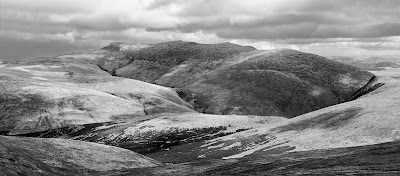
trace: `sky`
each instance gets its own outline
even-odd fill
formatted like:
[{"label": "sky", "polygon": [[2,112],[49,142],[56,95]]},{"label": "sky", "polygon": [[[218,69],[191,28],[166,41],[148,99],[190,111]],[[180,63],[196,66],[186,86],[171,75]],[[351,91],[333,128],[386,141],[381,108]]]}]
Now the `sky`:
[{"label": "sky", "polygon": [[230,42],[242,45],[250,45],[263,50],[279,48],[289,48],[325,56],[370,55],[400,55],[400,0],[395,0],[0,0],[0,58],[24,59],[45,56],[53,56],[88,49],[100,48],[112,42],[147,43],[157,43],[177,40],[190,41],[202,43],[215,43]]}]

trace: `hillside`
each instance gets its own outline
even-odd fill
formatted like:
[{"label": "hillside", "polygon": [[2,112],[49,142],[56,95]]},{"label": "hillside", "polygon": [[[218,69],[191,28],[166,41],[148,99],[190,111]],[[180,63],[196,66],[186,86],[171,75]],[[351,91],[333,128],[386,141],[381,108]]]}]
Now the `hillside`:
[{"label": "hillside", "polygon": [[131,151],[115,147],[86,142],[61,139],[42,139],[34,138],[12,137],[0,136],[0,175],[5,175],[9,176],[18,175],[27,175],[31,176],[38,175],[81,175],[87,173],[93,173],[101,171],[146,167],[153,167],[162,164],[154,160]]},{"label": "hillside", "polygon": [[[374,91],[356,100],[332,106],[298,116],[281,123],[277,123],[273,125],[248,130],[199,143],[181,146],[172,150],[150,155],[153,158],[178,162],[193,161],[201,159],[236,159],[256,156],[261,154],[264,155],[304,151],[350,147],[379,144],[381,143],[397,141],[400,136],[398,127],[400,122],[398,118],[399,111],[398,107],[399,89],[400,82],[398,78],[388,77],[386,72],[377,71],[373,73],[378,75],[381,80],[385,80],[385,85]],[[392,72],[393,76],[399,72]],[[178,150],[180,155],[175,155]]]},{"label": "hillside", "polygon": [[228,115],[214,115],[195,113],[182,113],[180,114],[172,113],[166,114],[158,114],[142,116],[137,116],[133,118],[127,118],[123,121],[80,125],[26,134],[22,134],[23,136],[52,138],[66,138],[78,140],[82,140],[120,147],[134,151],[143,154],[156,153],[162,151],[169,150],[174,147],[195,142],[199,142],[212,139],[247,130],[260,127],[272,126],[278,124],[283,123],[288,120],[284,117],[268,116],[250,116]]},{"label": "hillside", "polygon": [[209,175],[224,176],[235,175],[244,176],[253,175],[257,176],[274,175],[400,175],[399,155],[400,141],[364,146],[343,148],[296,152],[279,154],[274,152],[268,153],[261,153],[250,158],[225,160],[206,160],[177,164],[166,165],[158,167],[130,169],[125,170],[109,171],[94,174],[92,175],[113,176],[124,175],[163,176],[167,175],[180,176],[185,176],[189,175],[198,176]]},{"label": "hillside", "polygon": [[225,114],[258,115],[292,117],[342,102],[348,98],[372,77],[371,73],[362,71],[358,68],[332,61],[316,55],[285,49],[262,51],[249,47],[229,43],[213,44],[202,44],[191,42],[177,41],[150,45],[144,45],[121,43],[113,43],[99,50],[58,56],[64,58],[68,57],[86,59],[92,54],[92,61],[97,61],[98,66],[112,75],[135,79],[175,88],[179,94],[181,98],[191,103],[196,111],[211,114]]},{"label": "hillside", "polygon": [[113,121],[126,116],[130,118],[140,115],[159,113],[178,112],[194,112],[191,105],[182,100],[173,89],[144,82],[125,78],[113,77],[96,66],[83,60],[77,60],[54,58],[40,58],[32,61],[6,62],[1,64],[0,75],[0,130],[4,133],[11,132],[11,134],[23,133],[35,131],[39,131],[75,125]]},{"label": "hillside", "polygon": [[[78,52],[50,58],[40,58],[29,61],[9,61],[0,63],[0,134],[28,136],[33,138],[1,137],[2,174],[15,175],[32,172],[37,175],[72,174],[107,175],[129,174],[142,175],[193,175],[244,174],[250,172],[255,174],[330,173],[349,173],[357,164],[351,157],[364,155],[366,160],[375,158],[369,152],[380,148],[386,157],[396,157],[385,150],[392,151],[398,145],[395,141],[399,138],[398,123],[398,68],[369,72],[315,55],[287,49],[269,50],[263,51],[228,43],[209,45],[178,41],[152,45],[114,43],[101,49]],[[125,161],[126,157],[119,157],[120,147],[134,151],[126,155],[131,160]],[[375,172],[366,171],[363,167],[353,173],[386,173],[385,168]],[[103,156],[113,161],[98,162],[96,156]],[[348,165],[331,165],[339,160],[346,160]],[[322,163],[312,168],[306,161]],[[371,162],[366,165],[373,167],[382,163]],[[103,149],[105,146],[96,143],[119,147]],[[59,158],[53,157],[56,150],[60,150]],[[138,169],[142,166],[157,166],[153,168]],[[58,163],[64,163],[63,158],[71,162],[64,165]],[[168,163],[162,166],[158,161]],[[133,164],[128,166],[121,166],[127,163]],[[155,64],[155,68],[146,67]],[[268,165],[271,161],[277,165]],[[25,147],[15,148],[21,144]],[[322,161],[320,157],[328,158]],[[147,155],[142,156],[134,152]]]}]

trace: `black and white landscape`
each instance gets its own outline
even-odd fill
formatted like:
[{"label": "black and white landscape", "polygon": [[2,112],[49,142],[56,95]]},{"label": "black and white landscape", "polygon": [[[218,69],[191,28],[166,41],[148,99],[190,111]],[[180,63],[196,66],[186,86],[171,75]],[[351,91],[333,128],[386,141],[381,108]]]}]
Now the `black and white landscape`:
[{"label": "black and white landscape", "polygon": [[0,0],[0,175],[246,175],[400,175],[400,2],[393,0],[374,1],[370,0],[298,0],[239,1],[233,0],[180,0],[130,1],[110,0],[94,1]]}]

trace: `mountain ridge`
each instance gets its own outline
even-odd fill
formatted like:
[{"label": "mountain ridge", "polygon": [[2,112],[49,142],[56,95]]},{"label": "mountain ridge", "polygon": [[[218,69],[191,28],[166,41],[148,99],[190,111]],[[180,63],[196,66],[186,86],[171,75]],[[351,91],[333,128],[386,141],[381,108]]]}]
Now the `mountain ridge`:
[{"label": "mountain ridge", "polygon": [[[137,44],[131,44],[116,42],[104,47],[98,51],[104,52],[104,49],[113,48],[108,54],[98,58],[97,64],[102,70],[107,71],[114,76],[124,77],[176,88],[187,101],[191,103],[198,112],[214,114],[238,114],[261,115],[275,115],[289,117],[293,117],[300,114],[342,102],[347,99],[359,88],[366,84],[373,74],[364,72],[357,68],[329,60],[323,57],[290,49],[260,50],[250,47],[230,43],[210,44],[201,44],[193,42],[175,41],[149,45]],[[255,96],[251,98],[259,102],[246,102],[251,106],[245,106],[237,100],[227,100],[236,95],[242,96],[245,92],[253,92],[247,90],[241,91],[246,88],[239,88],[235,89],[231,86],[225,86],[221,84],[233,85],[253,78],[255,82],[275,84],[283,89],[300,85],[300,87],[285,92],[274,90],[283,97],[287,97],[281,102],[273,102],[279,97],[261,97]],[[285,110],[285,106],[294,107],[286,104],[291,101],[287,93],[296,94],[296,91],[311,95],[305,98],[309,103],[305,106]],[[263,88],[259,87],[259,91],[269,92],[275,87]],[[279,84],[286,81],[288,83],[298,82],[290,86]],[[278,76],[281,80],[273,80],[272,74]],[[327,74],[320,71],[316,68],[321,66],[320,70],[326,69]],[[228,78],[222,78],[226,75],[232,75]],[[265,109],[261,107],[273,107]],[[258,85],[248,85],[254,87]],[[325,96],[328,98],[320,98]]]}]

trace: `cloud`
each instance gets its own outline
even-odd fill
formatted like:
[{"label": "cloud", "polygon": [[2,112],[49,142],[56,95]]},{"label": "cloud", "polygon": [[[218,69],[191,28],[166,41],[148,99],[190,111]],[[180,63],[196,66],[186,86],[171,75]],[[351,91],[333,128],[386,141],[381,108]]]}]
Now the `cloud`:
[{"label": "cloud", "polygon": [[[362,52],[363,51],[398,50],[396,41],[390,41],[400,35],[400,2],[396,0],[272,0],[254,0],[250,1],[236,0],[89,0],[82,1],[72,0],[19,0],[2,0],[1,13],[0,37],[5,37],[9,41],[43,44],[48,43],[57,44],[61,46],[72,46],[67,48],[94,48],[112,41],[154,43],[175,40],[186,40],[207,43],[231,41],[240,44],[252,45],[262,49],[278,48],[282,47],[295,48],[311,52],[322,53],[329,47],[341,54],[341,50]],[[1,40],[0,44],[5,45],[6,40]]]},{"label": "cloud", "polygon": [[20,59],[31,59],[39,57],[52,56],[61,55],[59,54],[82,50],[87,47],[80,47],[65,40],[41,40],[27,39],[29,38],[16,40],[15,38],[0,36],[0,54],[1,52],[0,60],[9,59],[17,60]]}]

